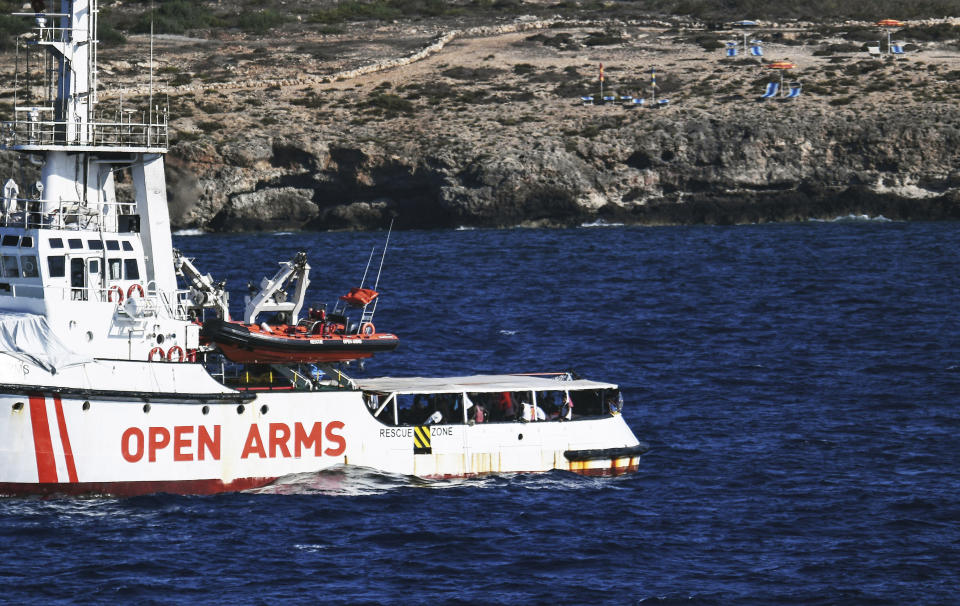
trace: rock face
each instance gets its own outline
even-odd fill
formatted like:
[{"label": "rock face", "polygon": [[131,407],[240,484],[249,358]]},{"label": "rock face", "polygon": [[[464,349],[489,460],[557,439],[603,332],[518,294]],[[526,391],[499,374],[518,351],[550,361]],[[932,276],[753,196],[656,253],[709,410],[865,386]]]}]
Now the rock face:
[{"label": "rock face", "polygon": [[897,219],[960,219],[960,110],[950,105],[924,105],[906,113],[893,108],[871,112],[788,106],[752,106],[722,115],[692,109],[644,110],[628,119],[598,119],[573,132],[537,131],[536,125],[507,126],[495,132],[465,128],[441,138],[390,120],[336,134],[316,131],[234,139],[220,145],[195,141],[174,146],[170,159],[171,216],[175,227],[219,230],[360,229],[385,227],[393,218],[398,229],[467,226],[572,225],[597,220],[647,224],[733,223],[798,220],[861,213]]}]

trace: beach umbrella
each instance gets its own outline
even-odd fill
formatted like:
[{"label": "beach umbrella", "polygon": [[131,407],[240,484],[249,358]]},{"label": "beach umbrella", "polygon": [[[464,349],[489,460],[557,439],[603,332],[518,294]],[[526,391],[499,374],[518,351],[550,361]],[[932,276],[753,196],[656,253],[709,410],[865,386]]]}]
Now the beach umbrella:
[{"label": "beach umbrella", "polygon": [[787,60],[780,60],[766,65],[767,68],[779,70],[780,72],[780,94],[783,95],[783,75],[786,70],[797,68],[797,65]]},{"label": "beach umbrella", "polygon": [[[744,28],[756,27],[759,25],[757,21],[749,20],[741,20],[732,23],[733,26]],[[747,33],[743,31],[743,45],[745,49],[747,45],[746,42]]]},{"label": "beach umbrella", "polygon": [[887,30],[888,45],[887,49],[888,53],[892,52],[891,47],[891,28],[897,28],[905,26],[904,22],[894,19],[882,19],[875,24]]}]

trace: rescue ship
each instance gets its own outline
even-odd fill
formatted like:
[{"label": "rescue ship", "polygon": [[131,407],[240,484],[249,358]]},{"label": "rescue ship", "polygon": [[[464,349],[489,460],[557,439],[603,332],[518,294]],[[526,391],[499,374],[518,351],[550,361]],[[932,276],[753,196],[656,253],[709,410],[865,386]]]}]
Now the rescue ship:
[{"label": "rescue ship", "polygon": [[[129,495],[159,492],[203,494],[260,487],[290,474],[316,472],[336,465],[356,465],[428,478],[562,469],[587,474],[617,474],[637,469],[644,449],[620,414],[622,402],[616,385],[577,378],[570,374],[358,379],[346,376],[339,363],[356,353],[339,352],[324,360],[309,352],[283,359],[237,354],[213,327],[229,322],[227,290],[173,248],[164,176],[164,159],[168,143],[168,115],[152,102],[141,112],[104,110],[97,97],[98,0],[59,0],[55,9],[37,1],[20,17],[33,20],[33,30],[18,39],[19,68],[33,65],[38,73],[17,75],[25,90],[16,91],[12,119],[3,123],[2,148],[41,168],[34,184],[9,179],[4,183],[0,233],[0,495],[89,494]],[[302,296],[286,301],[263,283],[242,323],[248,328],[263,314],[274,314],[274,326],[301,326]],[[366,332],[345,319],[334,332],[341,341]],[[132,186],[132,195],[122,196],[115,176],[122,173]],[[266,345],[246,342],[250,349],[270,350]]]}]

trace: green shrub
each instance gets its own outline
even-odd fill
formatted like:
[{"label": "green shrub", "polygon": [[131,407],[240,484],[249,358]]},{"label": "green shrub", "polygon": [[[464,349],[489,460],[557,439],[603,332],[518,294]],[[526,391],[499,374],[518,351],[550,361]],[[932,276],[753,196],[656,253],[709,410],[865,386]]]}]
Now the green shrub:
[{"label": "green shrub", "polygon": [[271,29],[282,25],[289,20],[288,16],[279,12],[269,9],[265,9],[257,11],[241,11],[233,25],[247,32],[258,34],[263,34]]},{"label": "green shrub", "polygon": [[148,10],[140,15],[132,29],[136,33],[149,33],[151,29],[151,18],[153,22],[153,31],[157,34],[182,34],[191,29],[207,27],[217,22],[212,12],[203,4],[186,0],[158,0],[153,11]]},{"label": "green shrub", "polygon": [[608,46],[617,45],[626,41],[619,32],[608,30],[601,32],[592,32],[584,39],[583,44],[587,46]]},{"label": "green shrub", "polygon": [[386,93],[378,93],[370,96],[365,105],[372,108],[376,108],[391,113],[400,113],[409,114],[414,112],[415,108],[412,102],[397,95]]},{"label": "green shrub", "polygon": [[222,123],[217,121],[202,121],[197,124],[197,126],[200,130],[207,134],[220,130],[222,127]]},{"label": "green shrub", "polygon": [[178,73],[170,80],[169,84],[172,86],[180,86],[189,84],[193,79],[191,75],[185,72],[183,73]]}]

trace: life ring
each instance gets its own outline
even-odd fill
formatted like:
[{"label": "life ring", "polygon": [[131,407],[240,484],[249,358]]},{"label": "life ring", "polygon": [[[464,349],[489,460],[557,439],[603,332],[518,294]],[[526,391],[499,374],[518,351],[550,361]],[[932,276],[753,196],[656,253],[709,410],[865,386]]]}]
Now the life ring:
[{"label": "life ring", "polygon": [[148,357],[148,361],[154,361],[154,356],[158,354],[160,360],[164,360],[164,353],[162,348],[158,347],[155,347],[150,350]]},{"label": "life ring", "polygon": [[[166,357],[167,361],[174,362],[182,362],[185,358],[184,350],[181,347],[174,345],[169,350]],[[174,360],[174,356],[176,356],[176,360]]]},{"label": "life ring", "polygon": [[375,328],[373,322],[366,322],[361,324],[360,328],[359,333],[363,335],[373,335],[375,332]]},{"label": "life ring", "polygon": [[108,302],[114,302],[114,292],[117,296],[117,303],[122,304],[124,298],[124,294],[122,288],[116,285],[112,285],[108,291]]},{"label": "life ring", "polygon": [[140,297],[142,298],[146,295],[144,289],[139,283],[131,284],[127,291],[126,295],[128,299],[132,297],[134,292],[138,292]]}]

